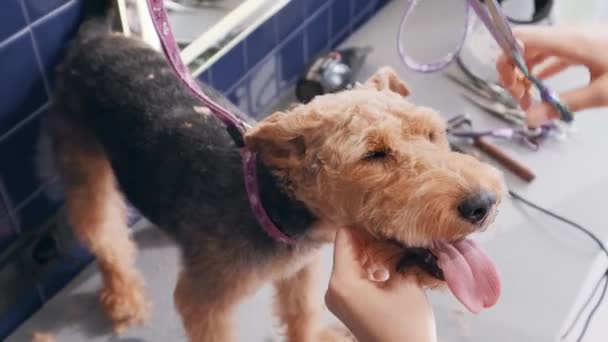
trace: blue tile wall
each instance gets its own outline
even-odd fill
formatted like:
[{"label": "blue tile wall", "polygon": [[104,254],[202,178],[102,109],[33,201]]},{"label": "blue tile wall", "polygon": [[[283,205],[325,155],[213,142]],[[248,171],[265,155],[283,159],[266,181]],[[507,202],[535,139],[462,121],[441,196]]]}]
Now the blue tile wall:
[{"label": "blue tile wall", "polygon": [[211,71],[212,75],[222,74],[222,77],[214,77],[213,84],[216,89],[227,94],[231,88],[245,73],[247,62],[244,44],[242,43],[237,45],[229,51],[219,60],[212,66]]},{"label": "blue tile wall", "polygon": [[40,185],[36,175],[36,171],[34,166],[36,150],[36,144],[39,134],[41,119],[41,115],[47,107],[43,107],[24,119],[11,134],[6,134],[3,140],[0,144],[0,160],[6,161],[0,164],[0,173],[5,182],[5,186],[11,199],[15,206],[20,206]]},{"label": "blue tile wall", "polygon": [[273,25],[262,25],[256,29],[248,36],[244,42],[246,52],[247,68],[250,68],[258,64],[265,56],[269,54],[271,50],[277,46],[278,42],[278,35],[277,31]]},{"label": "blue tile wall", "polygon": [[[33,25],[34,34],[43,65],[44,71],[47,76],[50,83],[53,84],[55,74],[53,69],[62,55],[65,43],[71,37],[74,32],[74,26],[62,24],[65,23],[74,23],[79,21],[80,15],[80,6],[70,6],[70,2],[63,0],[49,0],[45,1],[33,0],[25,0],[26,2],[38,4],[65,3],[64,5],[56,9],[57,15],[52,16],[47,20],[39,22],[39,24]],[[40,9],[44,6],[38,5]]]},{"label": "blue tile wall", "polygon": [[292,82],[295,77],[303,70],[306,65],[307,61],[306,59],[307,51],[305,43],[305,33],[297,30],[296,34],[287,39],[279,52],[279,60],[281,73],[277,75],[281,81],[280,85],[282,89],[285,88],[287,84]]},{"label": "blue tile wall", "polygon": [[[40,135],[41,118],[49,107],[52,81],[53,69],[60,57],[66,42],[74,32],[79,22],[81,2],[76,0],[5,0],[0,18],[0,70],[3,80],[0,85],[0,129],[0,180],[3,185],[0,190],[8,216],[12,218],[13,230],[18,234],[36,226],[51,215],[57,207],[58,203],[45,197],[44,188],[46,181],[38,177],[35,165],[38,151],[38,139]],[[6,234],[0,234],[0,246],[4,245]]]},{"label": "blue tile wall", "polygon": [[283,95],[284,91],[289,91],[299,76],[314,57],[338,45],[357,28],[389,1],[387,0],[291,0],[287,5],[259,27],[223,57],[212,65],[209,70],[199,77],[200,81],[207,82],[222,91],[244,111],[259,118]]},{"label": "blue tile wall", "polygon": [[0,136],[2,141],[6,140],[10,130],[15,130],[15,128],[28,114],[32,114],[47,103],[49,99],[45,84],[35,53],[30,34],[26,33],[14,38],[7,44],[0,47],[0,74],[4,80],[0,84],[0,93],[4,95],[0,97]]},{"label": "blue tile wall", "polygon": [[[301,1],[304,3],[305,9],[305,13],[306,17],[316,16],[315,15],[319,8],[320,8],[324,6],[329,2],[333,2],[332,1],[322,0],[309,0],[305,1]],[[340,1],[343,2],[351,2],[348,0],[344,1]]]},{"label": "blue tile wall", "polygon": [[330,28],[330,35],[337,39],[343,38],[350,33],[349,30],[349,24],[352,16],[351,13],[351,1],[334,1],[330,7],[331,15],[332,22]]},{"label": "blue tile wall", "polygon": [[305,19],[305,9],[304,5],[307,1],[297,0],[291,1],[272,18],[262,25],[276,26],[279,41],[283,41],[285,37],[294,32],[300,26],[301,26]]},{"label": "blue tile wall", "polygon": [[[50,105],[53,80],[53,68],[61,57],[66,42],[76,30],[80,17],[81,0],[4,0],[0,16],[0,74],[3,80],[0,84],[0,142],[0,255],[20,237],[32,232],[56,212],[61,203],[60,196],[50,195],[59,184],[55,176],[40,177],[37,162],[40,152],[40,120]],[[291,86],[313,57],[337,45],[385,4],[389,0],[291,0],[288,4],[199,76],[200,80],[213,86],[224,93],[242,110],[260,117],[287,91],[291,91]],[[76,244],[56,261],[56,265],[34,280],[21,265],[12,269],[23,282],[23,288],[10,310],[0,311],[0,341],[25,319],[40,307],[92,260],[91,254]],[[132,209],[128,214],[131,225],[141,216]],[[3,277],[4,269],[0,268],[0,287]]]},{"label": "blue tile wall", "polygon": [[[26,10],[25,13],[27,15],[32,23],[41,18],[49,15],[53,16],[53,11],[54,11],[63,6],[69,6],[74,2],[70,0],[47,0],[43,1],[37,0],[22,0]],[[73,25],[67,25],[69,27]]]},{"label": "blue tile wall", "polygon": [[5,42],[7,38],[11,36],[20,30],[26,27],[26,22],[25,17],[21,9],[21,5],[18,0],[4,0],[2,13],[0,13],[0,23],[2,23],[0,26],[0,42]]},{"label": "blue tile wall", "polygon": [[[47,190],[56,185],[58,179],[51,177],[40,177],[38,170],[40,155],[41,119],[50,106],[53,80],[53,69],[61,57],[67,41],[75,31],[80,21],[81,0],[4,0],[0,14],[0,73],[2,80],[0,84],[0,113],[0,257],[10,250],[14,243],[36,232],[44,223],[54,216],[61,204],[60,197],[49,195]],[[91,260],[90,254],[77,247],[77,249],[56,262],[57,267],[48,269],[37,279],[32,270],[19,261],[23,259],[22,250],[15,250],[11,259],[5,259],[0,270],[0,289],[19,288],[10,306],[0,300],[5,305],[0,308],[0,340],[4,339],[8,333],[36,310]]]},{"label": "blue tile wall", "polygon": [[307,54],[305,58],[306,63],[308,63],[321,52],[325,51],[328,47],[331,41],[329,16],[330,8],[326,5],[318,14],[314,16],[309,25],[308,24],[305,31],[306,43],[306,50]]},{"label": "blue tile wall", "polygon": [[14,212],[3,183],[0,178],[0,251],[4,250],[10,243],[14,241],[18,233],[17,226],[15,222]]}]

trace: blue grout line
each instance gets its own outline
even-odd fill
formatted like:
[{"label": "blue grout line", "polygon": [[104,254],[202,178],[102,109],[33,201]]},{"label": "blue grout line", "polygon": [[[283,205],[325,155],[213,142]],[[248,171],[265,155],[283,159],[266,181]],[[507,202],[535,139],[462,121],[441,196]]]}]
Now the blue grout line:
[{"label": "blue grout line", "polygon": [[[276,57],[275,70],[275,77],[274,77],[277,91],[278,93],[281,86],[280,78],[279,76],[281,73],[282,62],[280,58]],[[279,39],[278,24],[276,19],[276,15],[270,19],[268,20],[273,20],[273,28],[275,35],[275,39],[274,39],[277,45],[279,45]],[[268,56],[272,55],[269,51]]]},{"label": "blue grout line", "polygon": [[61,12],[78,3],[74,0],[71,0],[67,2],[47,13],[43,16],[39,18],[31,24],[31,26],[36,27],[53,18],[57,16],[62,13]]},{"label": "blue grout line", "polygon": [[46,74],[37,42],[33,32],[31,20],[29,14],[25,5],[24,0],[19,0],[22,10],[24,16],[27,24],[30,35],[32,46],[36,60],[41,76],[45,90],[47,94],[47,98],[51,98],[51,90],[50,83]]},{"label": "blue grout line", "polygon": [[[13,34],[1,42],[0,43],[0,49],[4,48],[8,44],[16,40],[25,34],[30,30],[30,26],[35,27],[53,18],[61,12],[66,9],[72,5],[76,4],[76,0],[72,0],[58,7],[32,23],[31,24],[27,23],[28,25]],[[26,15],[26,9],[22,7],[22,11],[25,18]]]},{"label": "blue grout line", "polygon": [[348,25],[335,35],[332,39],[331,46],[332,46],[337,43],[338,38],[345,38],[353,34],[355,32],[349,32],[348,36],[344,37],[342,37],[345,32],[351,30],[356,22],[360,20],[363,16],[367,14],[368,10],[373,11],[374,6],[374,2],[370,2],[370,5],[362,11],[353,19],[351,24],[354,24],[352,25]]},{"label": "blue grout line", "polygon": [[276,107],[280,101],[282,101],[284,97],[288,90],[290,90],[294,86],[298,79],[298,75],[294,77],[290,80],[286,82],[285,86],[283,87],[283,91],[279,88],[276,95],[263,110],[263,111],[267,111],[268,109]]},{"label": "blue grout line", "polygon": [[214,82],[213,84],[213,75],[212,68],[209,67],[205,72],[208,74],[208,80],[209,84],[207,85],[213,86]]},{"label": "blue grout line", "polygon": [[2,178],[0,176],[0,198],[1,196],[3,201],[7,212],[8,218],[11,223],[14,232],[18,235],[21,231],[20,227],[19,227],[17,218],[15,210],[11,202],[12,202],[8,195],[7,191]]},{"label": "blue grout line", "polygon": [[51,103],[47,101],[46,103],[41,106],[36,110],[28,116],[15,125],[9,130],[0,136],[0,144],[21,128],[34,119],[43,112],[49,108],[50,104]]},{"label": "blue grout line", "polygon": [[[309,48],[308,45],[309,37],[308,26],[307,26],[302,29],[303,39],[303,47],[301,52],[303,61],[307,61],[308,57],[308,52]],[[314,15],[311,17],[315,17]]]},{"label": "blue grout line", "polygon": [[9,45],[11,43],[15,41],[23,36],[29,32],[29,27],[26,26],[12,35],[5,39],[4,41],[0,42],[0,49],[2,49]]},{"label": "blue grout line", "polygon": [[36,59],[43,83],[48,99],[52,98],[52,92],[48,76],[47,76],[38,46],[37,40],[36,40],[34,32],[30,28],[30,36],[34,53]]},{"label": "blue grout line", "polygon": [[[246,71],[249,67],[249,62],[247,54],[248,54],[248,37],[244,37],[242,43],[242,52],[243,64],[245,67]],[[250,89],[250,85],[251,84],[247,85],[247,96],[246,100],[247,102],[246,106],[249,113],[252,111],[252,103],[250,93],[251,95]]]},{"label": "blue grout line", "polygon": [[353,32],[352,33],[352,28],[354,25],[355,20],[353,18],[355,14],[354,11],[355,5],[354,0],[348,0],[350,1],[349,12],[349,20],[347,25],[348,31],[349,32],[348,35],[350,36]]},{"label": "blue grout line", "polygon": [[248,37],[244,37],[241,43],[242,45],[242,52],[241,56],[243,61],[243,65],[245,66],[245,69],[249,67],[249,63],[247,56],[247,49],[248,45],[247,45]]},{"label": "blue grout line", "polygon": [[15,211],[19,211],[22,209],[34,200],[39,194],[44,192],[47,188],[48,187],[56,184],[59,180],[59,176],[54,176],[54,177],[47,181],[42,184],[36,189],[27,197],[17,205],[15,207]]},{"label": "blue grout line", "polygon": [[[262,91],[267,88],[269,84],[273,82],[277,82],[278,84],[278,79],[277,74],[274,74],[267,80],[263,82],[261,87]],[[262,108],[261,103],[261,97],[262,96],[258,97],[253,108]],[[250,80],[249,85],[249,93],[251,94],[252,93],[251,89],[252,83]],[[271,98],[274,98],[279,91],[279,89],[277,86],[275,94],[276,95]],[[252,114],[257,112],[253,110],[250,110]],[[253,105],[253,99],[250,95],[251,102]],[[267,64],[263,64],[260,68],[264,67]],[[274,59],[278,60],[278,57]],[[270,60],[267,61],[270,62]]]},{"label": "blue grout line", "polygon": [[331,31],[332,33],[333,19],[333,6],[334,1],[330,1],[331,5],[328,8],[328,23],[327,30],[326,35],[327,33],[327,39],[326,44],[324,49],[329,49],[331,46],[332,38]]}]

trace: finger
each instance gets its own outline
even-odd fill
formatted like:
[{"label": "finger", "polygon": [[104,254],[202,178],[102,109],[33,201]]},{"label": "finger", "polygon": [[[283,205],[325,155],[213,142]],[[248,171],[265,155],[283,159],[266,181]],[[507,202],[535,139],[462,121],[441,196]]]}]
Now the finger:
[{"label": "finger", "polygon": [[549,78],[563,71],[573,64],[569,60],[561,59],[557,59],[547,63],[547,65],[543,66],[542,69],[535,73],[538,78],[542,80]]},{"label": "finger", "polygon": [[510,89],[511,94],[516,101],[521,101],[521,100],[525,95],[526,94],[528,89],[527,89],[525,84],[521,82],[516,82]]},{"label": "finger", "polygon": [[[575,112],[587,109],[601,106],[606,104],[605,98],[602,95],[602,91],[601,86],[594,84],[590,85],[590,86],[573,90],[560,94],[560,99],[562,102],[570,111]],[[560,114],[557,109],[548,103],[542,102],[544,103],[533,104],[528,110],[528,124],[532,127],[537,127],[548,120],[560,118]]]},{"label": "finger", "polygon": [[516,74],[515,80],[513,84],[506,88],[515,100],[521,103],[524,97],[528,96],[530,93],[531,83],[518,71],[514,74]]},{"label": "finger", "polygon": [[373,281],[380,282],[385,282],[391,277],[389,269],[396,264],[404,252],[399,248],[383,241],[368,241],[362,249],[362,253],[365,253],[367,259],[363,267],[367,270],[368,278]]},{"label": "finger", "polygon": [[526,64],[529,70],[533,70],[537,65],[545,61],[548,57],[547,55],[541,53],[535,52],[529,57],[525,57]]},{"label": "finger", "polygon": [[[523,48],[525,46],[521,40],[518,40],[518,44],[522,47],[524,60],[528,69],[531,70],[538,64],[544,61],[548,56],[541,51],[531,48]],[[508,62],[513,65],[514,69],[518,69],[512,57],[509,56]]]},{"label": "finger", "polygon": [[606,97],[602,96],[605,91],[602,87],[607,85],[597,82],[589,85],[589,86],[573,90],[560,94],[560,99],[570,110],[574,112],[591,108],[602,106],[606,104]]},{"label": "finger", "polygon": [[354,266],[358,266],[357,259],[358,261],[360,255],[359,250],[359,242],[352,232],[347,228],[340,228],[336,234],[334,250],[334,269],[338,270],[350,268]]},{"label": "finger", "polygon": [[588,44],[583,40],[584,36],[581,31],[573,28],[561,27],[537,26],[522,26],[515,28],[514,33],[517,38],[524,42],[527,48],[537,51],[541,51],[546,55],[552,55],[584,62],[589,59],[589,52],[584,47]]},{"label": "finger", "polygon": [[523,96],[519,102],[522,109],[524,110],[528,110],[532,104],[532,96],[530,92],[531,91],[527,91],[525,95]]},{"label": "finger", "polygon": [[515,67],[511,62],[510,58],[503,54],[501,54],[497,60],[496,64],[496,68],[499,75],[501,84],[505,87],[508,88],[512,86],[515,80]]}]

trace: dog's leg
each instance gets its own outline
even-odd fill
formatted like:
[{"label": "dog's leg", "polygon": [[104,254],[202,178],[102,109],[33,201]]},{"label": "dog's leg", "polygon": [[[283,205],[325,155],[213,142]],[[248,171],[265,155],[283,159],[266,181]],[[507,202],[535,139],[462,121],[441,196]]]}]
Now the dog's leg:
[{"label": "dog's leg", "polygon": [[77,236],[96,257],[103,279],[103,288],[100,296],[100,300],[106,312],[113,322],[115,330],[119,333],[132,325],[141,323],[147,318],[148,304],[145,298],[142,278],[134,268],[136,247],[130,237],[126,221],[126,208],[122,197],[118,190],[112,169],[101,147],[91,136],[81,131],[74,130],[56,139],[57,159],[67,195],[66,202],[67,217]]},{"label": "dog's leg", "polygon": [[351,336],[345,331],[341,331],[323,327],[321,323],[321,319],[324,307],[317,291],[319,285],[318,278],[320,271],[320,259],[316,258],[294,274],[287,278],[275,281],[275,285],[277,296],[275,305],[277,313],[285,326],[287,341],[292,342],[317,342],[352,341]]},{"label": "dog's leg", "polygon": [[228,342],[235,341],[233,322],[233,317],[237,306],[245,296],[251,293],[260,286],[261,282],[259,278],[250,273],[238,270],[227,265],[224,269],[214,270],[212,266],[202,272],[194,272],[186,268],[180,273],[174,295],[174,300],[190,342]]}]

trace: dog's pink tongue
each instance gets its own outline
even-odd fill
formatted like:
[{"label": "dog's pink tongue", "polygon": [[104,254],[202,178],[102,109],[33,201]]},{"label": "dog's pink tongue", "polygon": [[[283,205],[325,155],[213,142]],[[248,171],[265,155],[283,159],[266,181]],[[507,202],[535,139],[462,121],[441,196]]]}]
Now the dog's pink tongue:
[{"label": "dog's pink tongue", "polygon": [[500,278],[494,263],[484,251],[472,240],[465,239],[452,244],[445,243],[433,251],[438,258],[438,263],[443,272],[446,281],[451,291],[457,299],[473,313],[478,313],[484,308],[492,307],[497,301],[499,297],[501,287]]}]

